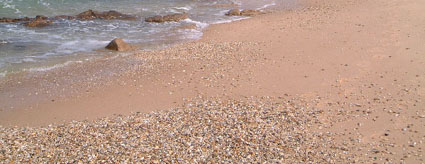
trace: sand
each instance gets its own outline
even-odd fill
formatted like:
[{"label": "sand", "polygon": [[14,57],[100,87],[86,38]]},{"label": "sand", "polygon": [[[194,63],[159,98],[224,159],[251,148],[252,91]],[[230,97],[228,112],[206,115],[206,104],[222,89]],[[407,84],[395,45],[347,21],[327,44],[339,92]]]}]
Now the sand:
[{"label": "sand", "polygon": [[[148,124],[158,130],[142,130],[135,134],[150,139],[138,142],[124,138],[129,143],[144,143],[148,141],[171,143],[180,138],[194,139],[186,145],[180,139],[176,144],[149,146],[141,152],[150,152],[153,156],[143,159],[172,161],[181,158],[189,162],[204,161],[249,161],[258,160],[264,162],[370,163],[424,163],[425,94],[424,83],[425,21],[424,2],[409,0],[368,0],[346,1],[313,0],[301,2],[300,7],[290,10],[274,10],[247,20],[210,26],[206,31],[202,40],[152,52],[138,52],[123,58],[102,60],[85,64],[78,64],[28,78],[19,76],[10,81],[2,82],[0,124],[6,127],[16,126],[33,128],[2,128],[1,142],[8,143],[32,134],[41,126],[51,133],[37,134],[42,138],[57,138],[57,128],[81,130],[81,126],[101,126],[103,120],[111,120],[112,131],[124,128],[137,129],[141,124],[124,124],[119,118],[133,122],[137,120],[161,120],[166,124]],[[202,149],[195,137],[180,130],[170,137],[166,132],[176,125],[191,129],[201,129],[207,125],[224,129],[226,133],[206,137],[206,145],[216,143],[218,151],[229,147],[228,154],[217,154]],[[214,138],[234,132],[235,136],[252,135],[247,128],[239,128],[235,125],[249,125],[246,117],[238,117],[242,109],[249,113],[264,115],[264,120],[252,119],[253,123],[259,125],[256,135],[272,135],[259,145],[251,144],[235,144],[242,140],[230,136],[219,142],[212,142]],[[39,154],[41,162],[47,159],[48,152],[63,151],[55,159],[67,156],[66,152],[82,149],[81,145],[74,145],[66,150],[55,147],[55,142],[18,140],[20,144],[25,145],[36,152],[37,144],[46,143],[49,150]],[[211,125],[189,119],[181,120],[170,116],[192,117],[193,113],[185,113],[188,104],[211,102],[216,103],[197,106],[198,118],[212,121]],[[76,137],[88,142],[94,139],[83,132],[75,132],[71,130],[63,133],[65,143],[70,142],[69,138]],[[7,150],[13,146],[3,146],[0,158],[23,160],[17,158],[18,148]],[[277,149],[258,151],[259,155],[248,154],[259,147],[269,147],[277,142],[272,137],[289,145],[286,150],[275,145]],[[280,115],[266,113],[268,109],[292,119],[297,126],[279,121]],[[94,150],[107,141],[117,141],[110,138],[102,138],[90,147]],[[197,148],[202,155],[184,156],[184,151]],[[93,134],[104,135],[109,133],[99,128],[93,128]],[[294,127],[299,135],[293,140],[284,137],[294,132]],[[128,150],[140,150],[144,146],[131,144]],[[283,135],[275,136],[266,127],[276,125],[275,133]],[[165,150],[179,150],[172,159]],[[230,105],[225,101],[236,102],[235,108],[222,107]],[[93,152],[85,151],[81,154],[67,157],[79,157]],[[112,145],[110,150],[120,150],[120,145]],[[210,118],[214,116],[228,116],[215,120]],[[133,154],[132,161],[143,158]],[[68,123],[72,120],[81,121],[86,119],[90,121]],[[131,114],[138,111],[149,115]],[[151,152],[152,146],[157,150],[164,150]],[[267,107],[261,104],[276,104]],[[216,114],[208,113],[212,108]],[[109,161],[120,161],[119,157]],[[112,116],[119,113],[126,116]]]}]

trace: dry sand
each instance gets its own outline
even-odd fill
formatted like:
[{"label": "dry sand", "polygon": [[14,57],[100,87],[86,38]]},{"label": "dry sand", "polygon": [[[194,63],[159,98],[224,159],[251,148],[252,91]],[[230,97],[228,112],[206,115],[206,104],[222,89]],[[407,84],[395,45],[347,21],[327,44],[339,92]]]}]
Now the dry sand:
[{"label": "dry sand", "polygon": [[[287,11],[275,11],[246,20],[226,24],[214,25],[206,30],[203,40],[153,52],[141,52],[119,59],[98,61],[61,69],[29,78],[21,77],[2,83],[0,121],[3,126],[31,126],[36,128],[2,128],[0,138],[0,158],[19,160],[39,156],[42,161],[50,159],[61,161],[103,159],[107,161],[119,161],[124,159],[153,161],[158,160],[181,162],[223,161],[232,162],[248,161],[298,163],[424,163],[425,135],[425,55],[425,2],[412,0],[313,0],[302,2],[303,7]],[[162,112],[124,116],[111,116],[115,114],[146,113],[158,110]],[[127,150],[124,154],[113,154],[114,150]],[[123,70],[109,75],[109,69]],[[72,120],[93,120],[91,121],[67,123]],[[49,123],[66,123],[47,127]],[[45,151],[39,151],[40,144],[44,145]],[[109,122],[111,126],[105,129],[105,122]],[[82,153],[66,154],[73,151]]]}]

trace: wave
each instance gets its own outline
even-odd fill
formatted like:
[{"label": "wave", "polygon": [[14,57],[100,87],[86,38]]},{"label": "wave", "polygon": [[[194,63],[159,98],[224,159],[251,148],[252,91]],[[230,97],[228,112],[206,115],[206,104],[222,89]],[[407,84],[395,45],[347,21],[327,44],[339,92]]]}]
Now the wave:
[{"label": "wave", "polygon": [[64,67],[74,63],[83,63],[83,61],[68,61],[66,62],[61,64],[57,64],[52,66],[41,67],[37,67],[33,68],[25,69],[22,71],[33,72],[42,72],[49,71],[55,69]]},{"label": "wave", "polygon": [[276,3],[274,0],[273,2],[269,4],[265,4],[265,5],[256,9],[257,10],[263,10],[269,7],[277,5],[276,4]]},{"label": "wave", "polygon": [[195,24],[197,27],[203,29],[209,26],[209,24],[207,23],[202,22],[193,20],[189,18],[182,21],[185,21],[183,22],[191,23]]}]

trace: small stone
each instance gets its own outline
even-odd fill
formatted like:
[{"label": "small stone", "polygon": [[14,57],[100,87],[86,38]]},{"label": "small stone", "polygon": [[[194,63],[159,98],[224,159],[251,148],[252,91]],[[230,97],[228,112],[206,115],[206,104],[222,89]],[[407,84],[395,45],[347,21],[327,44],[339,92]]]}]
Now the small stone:
[{"label": "small stone", "polygon": [[370,151],[376,154],[381,152],[380,151],[376,149],[373,149]]}]

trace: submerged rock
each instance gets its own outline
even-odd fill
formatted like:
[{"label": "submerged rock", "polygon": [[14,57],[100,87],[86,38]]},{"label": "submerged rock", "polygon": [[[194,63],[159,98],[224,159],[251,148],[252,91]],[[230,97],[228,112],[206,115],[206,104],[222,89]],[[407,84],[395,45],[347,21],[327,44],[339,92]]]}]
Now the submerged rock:
[{"label": "submerged rock", "polygon": [[112,10],[104,12],[100,12],[91,10],[87,10],[87,11],[81,13],[75,16],[61,15],[49,18],[44,16],[37,16],[34,18],[30,18],[26,17],[22,18],[0,18],[0,23],[9,23],[22,22],[25,26],[30,27],[44,27],[52,24],[54,20],[61,19],[73,20],[76,19],[84,20],[101,19],[105,19],[110,20],[114,19],[125,20],[134,20],[137,18],[134,16],[128,15],[115,11]]},{"label": "submerged rock", "polygon": [[136,18],[136,17],[129,15],[123,14],[119,12],[112,10],[104,12],[95,11],[91,10],[88,10],[81,13],[76,16],[77,19],[85,20],[100,19],[106,19],[110,20],[114,19],[127,20],[135,20]]},{"label": "submerged rock", "polygon": [[242,12],[241,10],[241,15],[244,16],[253,16],[261,14],[263,12],[256,10],[243,10]]},{"label": "submerged rock", "polygon": [[127,43],[120,38],[116,38],[110,42],[105,48],[110,50],[119,51],[129,51],[135,49],[135,47]]},{"label": "submerged rock", "polygon": [[242,10],[242,11],[238,9],[233,9],[226,13],[226,16],[253,16],[261,14],[262,12],[258,10],[249,10],[251,9]]},{"label": "submerged rock", "polygon": [[231,10],[225,14],[228,16],[241,16],[241,13],[239,9],[233,9]]},{"label": "submerged rock", "polygon": [[181,13],[183,14],[174,14],[163,16],[155,16],[146,18],[145,21],[148,22],[160,23],[167,22],[177,22],[188,18],[190,16],[186,13]]},{"label": "submerged rock", "polygon": [[30,21],[31,19],[27,17],[23,17],[25,18],[0,18],[0,23],[12,23],[17,22]]},{"label": "submerged rock", "polygon": [[98,18],[96,16],[96,12],[92,10],[88,10],[86,11],[85,11],[81,13],[76,16],[78,19],[89,20]]},{"label": "submerged rock", "polygon": [[29,22],[24,24],[25,26],[30,27],[44,27],[52,24],[53,22],[49,20],[48,19],[47,17],[43,16],[39,16],[41,15],[37,16],[35,16],[37,17],[33,20]]}]

